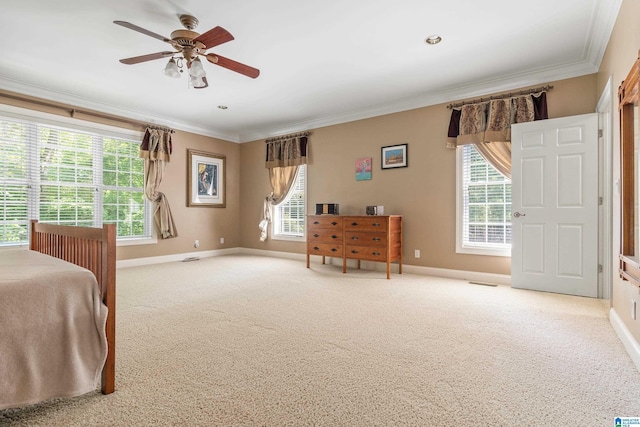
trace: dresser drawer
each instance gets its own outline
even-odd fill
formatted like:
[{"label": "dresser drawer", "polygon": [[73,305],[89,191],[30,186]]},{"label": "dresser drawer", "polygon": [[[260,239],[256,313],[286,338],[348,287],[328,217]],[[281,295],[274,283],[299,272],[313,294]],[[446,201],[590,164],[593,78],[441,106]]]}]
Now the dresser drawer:
[{"label": "dresser drawer", "polygon": [[309,230],[307,237],[307,241],[310,243],[320,243],[343,244],[343,235],[341,230],[321,229],[318,228]]},{"label": "dresser drawer", "polygon": [[342,217],[334,216],[308,216],[308,230],[310,234],[317,229],[331,229],[336,230],[336,233],[342,233],[343,219]]},{"label": "dresser drawer", "polygon": [[357,230],[376,231],[380,230],[385,233],[387,229],[388,219],[389,218],[385,217],[367,216],[369,217],[349,217],[345,218],[345,222],[344,226],[345,230]]},{"label": "dresser drawer", "polygon": [[349,245],[345,247],[345,257],[347,258],[364,260],[379,261],[387,261],[387,251],[385,247],[358,246]]},{"label": "dresser drawer", "polygon": [[337,257],[343,257],[343,247],[341,244],[337,245],[326,243],[311,243],[311,242],[307,244],[307,253],[310,255],[317,255]]},{"label": "dresser drawer", "polygon": [[378,232],[368,232],[357,230],[359,231],[345,231],[346,244],[352,245],[375,246],[383,246],[383,247],[387,245],[387,235],[382,229]]}]

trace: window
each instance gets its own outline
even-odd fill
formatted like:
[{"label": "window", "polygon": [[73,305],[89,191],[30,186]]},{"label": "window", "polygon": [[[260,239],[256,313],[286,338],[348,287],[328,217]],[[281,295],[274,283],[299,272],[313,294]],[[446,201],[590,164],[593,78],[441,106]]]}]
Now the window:
[{"label": "window", "polygon": [[511,246],[511,181],[500,173],[483,158],[473,145],[465,145],[457,149],[458,167],[457,227],[456,231],[457,245],[457,252],[463,253],[510,256]]},{"label": "window", "polygon": [[0,245],[24,244],[28,242],[29,219],[36,219],[43,222],[72,225],[101,227],[104,222],[117,224],[117,235],[119,240],[152,238],[151,208],[144,199],[144,162],[138,157],[139,135],[127,134],[99,125],[80,126],[77,121],[70,123],[63,118],[50,119],[43,114],[35,113],[28,117],[12,114],[9,107],[4,107],[0,117]]},{"label": "window", "polygon": [[274,207],[272,218],[273,230],[272,235],[274,239],[280,239],[284,240],[288,239],[297,240],[305,237],[305,210],[306,164],[299,167],[297,176],[295,182],[292,187],[284,202]]}]

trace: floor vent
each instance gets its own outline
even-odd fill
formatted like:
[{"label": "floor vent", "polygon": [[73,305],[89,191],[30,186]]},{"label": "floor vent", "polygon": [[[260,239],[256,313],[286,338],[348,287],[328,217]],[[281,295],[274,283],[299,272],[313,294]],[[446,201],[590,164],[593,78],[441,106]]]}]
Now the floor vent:
[{"label": "floor vent", "polygon": [[484,286],[497,287],[498,285],[493,283],[483,282],[473,281],[469,281],[470,284],[480,285]]}]

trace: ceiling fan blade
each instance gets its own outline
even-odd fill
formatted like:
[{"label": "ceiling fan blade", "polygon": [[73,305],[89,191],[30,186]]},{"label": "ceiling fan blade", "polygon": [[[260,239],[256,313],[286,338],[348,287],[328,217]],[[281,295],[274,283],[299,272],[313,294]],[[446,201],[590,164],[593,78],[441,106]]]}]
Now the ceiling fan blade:
[{"label": "ceiling fan blade", "polygon": [[217,25],[216,27],[202,34],[193,40],[196,42],[200,42],[204,44],[207,50],[208,49],[224,43],[234,40],[234,37],[225,29]]},{"label": "ceiling fan blade", "polygon": [[112,21],[116,24],[133,30],[149,36],[171,44],[174,44],[173,40],[167,38],[156,33],[150,31],[138,26],[125,21]]},{"label": "ceiling fan blade", "polygon": [[260,75],[260,70],[227,58],[221,56],[216,54],[207,54],[206,57],[208,61],[215,64],[228,69],[239,73],[252,78],[256,78]]},{"label": "ceiling fan blade", "polygon": [[121,63],[129,65],[135,64],[147,61],[159,59],[176,54],[176,52],[166,51],[163,52],[159,52],[140,56],[123,59],[120,60]]}]

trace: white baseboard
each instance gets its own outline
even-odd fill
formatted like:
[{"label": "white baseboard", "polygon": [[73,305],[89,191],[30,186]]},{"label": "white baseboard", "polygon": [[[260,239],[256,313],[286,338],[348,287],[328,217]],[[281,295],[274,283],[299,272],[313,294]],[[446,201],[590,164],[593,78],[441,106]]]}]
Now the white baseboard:
[{"label": "white baseboard", "polygon": [[[195,252],[153,257],[140,258],[117,261],[117,268],[123,268],[169,262],[181,261],[186,258],[193,257],[203,258],[234,254],[241,254],[281,258],[302,261],[306,261],[306,254],[236,247],[228,249]],[[510,286],[510,276],[497,274],[416,266],[403,264],[403,272],[421,275],[441,277]],[[386,271],[385,263],[361,261],[361,268],[368,270]],[[342,258],[335,258],[327,257],[327,262],[336,265],[342,266]],[[348,268],[356,268],[356,260],[348,260],[347,264]],[[391,273],[398,274],[398,265],[394,263],[391,266]],[[315,263],[322,259],[318,256],[311,256],[311,262]]]},{"label": "white baseboard", "polygon": [[146,265],[180,261],[192,257],[203,258],[227,255],[240,253],[240,248],[232,248],[226,249],[194,252],[152,257],[137,258],[125,260],[120,260],[116,261],[116,268],[123,268]]},{"label": "white baseboard", "polygon": [[635,339],[613,308],[611,307],[609,319],[613,328],[638,370],[640,371],[640,344]]},{"label": "white baseboard", "polygon": [[[449,278],[510,286],[511,280],[510,275],[506,275],[487,273],[456,270],[445,269],[417,266],[403,264],[403,272],[414,274]],[[268,256],[298,260],[306,260],[306,254],[279,252],[246,248],[242,248],[239,253],[263,256]],[[361,269],[380,271],[386,271],[386,264],[379,262],[375,262],[361,261]],[[327,262],[338,266],[342,265],[342,257],[327,257]],[[355,268],[357,264],[357,260],[347,260],[347,267],[351,268]],[[398,264],[391,263],[391,272],[397,274],[398,272]],[[310,256],[311,263],[320,262],[321,257],[317,256]]]}]

